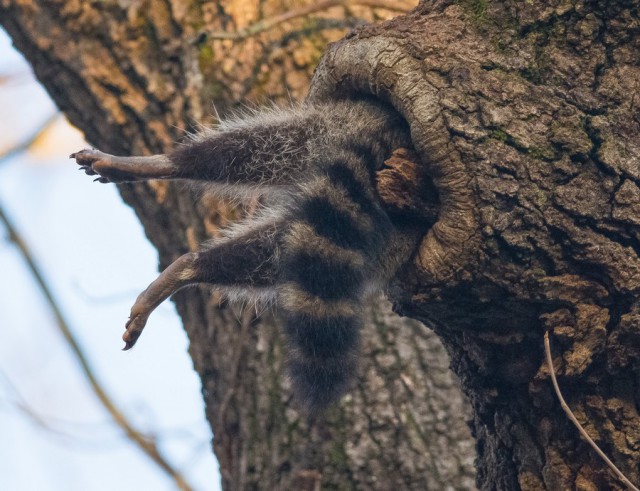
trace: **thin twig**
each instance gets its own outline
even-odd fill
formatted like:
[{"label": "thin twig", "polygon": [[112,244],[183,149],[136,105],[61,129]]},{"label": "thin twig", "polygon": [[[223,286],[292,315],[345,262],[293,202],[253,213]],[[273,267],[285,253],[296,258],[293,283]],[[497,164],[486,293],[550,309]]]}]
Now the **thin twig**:
[{"label": "thin twig", "polygon": [[48,431],[57,435],[70,436],[54,428],[30,406],[15,385],[2,369],[0,369],[0,379],[3,380],[4,384],[13,395],[13,400],[7,401],[17,408],[30,420],[41,429]]},{"label": "thin twig", "polygon": [[640,491],[637,487],[632,484],[627,478],[613,463],[596,444],[584,429],[575,416],[565,401],[562,395],[556,378],[551,353],[549,338],[548,332],[545,332],[544,339],[546,358],[555,392],[560,402],[562,408],[581,434],[598,454],[625,485],[630,489],[634,491]]},{"label": "thin twig", "polygon": [[0,409],[3,404],[12,407],[39,429],[56,438],[58,442],[63,442],[67,445],[71,445],[84,449],[104,451],[107,448],[114,448],[116,441],[107,441],[103,436],[88,437],[84,434],[80,435],[65,429],[60,428],[61,424],[66,424],[73,423],[75,427],[81,424],[77,422],[64,421],[49,415],[43,416],[33,407],[29,403],[5,372],[0,367],[0,379],[11,394],[11,397],[0,398]]},{"label": "thin twig", "polygon": [[1,163],[9,159],[15,155],[31,147],[36,140],[57,120],[60,115],[58,112],[54,112],[43,121],[43,123],[36,128],[31,135],[30,135],[17,145],[15,145],[4,151],[0,152],[0,163]]},{"label": "thin twig", "polygon": [[183,476],[166,460],[157,447],[153,440],[136,430],[102,387],[96,376],[87,358],[73,334],[56,301],[53,296],[52,292],[36,264],[28,247],[13,225],[0,205],[0,221],[4,223],[9,235],[10,240],[17,246],[56,319],[56,324],[79,364],[94,393],[115,422],[136,445],[173,479],[177,487],[183,491],[191,491],[192,487],[188,484]]},{"label": "thin twig", "polygon": [[299,29],[288,32],[278,39],[270,42],[263,47],[261,54],[255,63],[251,75],[247,77],[243,83],[243,89],[239,100],[245,100],[255,85],[260,72],[260,67],[264,65],[269,59],[275,49],[285,47],[290,42],[301,38],[308,37],[317,32],[330,29],[342,29],[351,28],[367,24],[366,20],[356,17],[349,17],[342,19],[317,18],[312,24]]},{"label": "thin twig", "polygon": [[353,28],[365,25],[369,23],[364,19],[351,16],[343,19],[323,18],[318,18],[314,20],[313,24],[305,26],[299,29],[288,32],[279,39],[271,43],[276,47],[281,47],[285,46],[290,42],[297,39],[307,37],[317,32],[332,29],[342,29]]},{"label": "thin twig", "polygon": [[343,6],[358,5],[375,8],[383,8],[389,10],[400,12],[405,12],[413,7],[391,0],[326,0],[321,2],[296,9],[277,15],[259,21],[235,32],[219,31],[206,32],[207,39],[228,40],[242,40],[268,30],[284,22],[297,18],[302,17],[338,6]]}]

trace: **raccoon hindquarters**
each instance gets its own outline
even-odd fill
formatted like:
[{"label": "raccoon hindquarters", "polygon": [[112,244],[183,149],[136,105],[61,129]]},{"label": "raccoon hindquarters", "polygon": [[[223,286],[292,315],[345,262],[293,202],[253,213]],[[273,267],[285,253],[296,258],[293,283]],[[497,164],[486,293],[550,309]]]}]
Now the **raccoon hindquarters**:
[{"label": "raccoon hindquarters", "polygon": [[278,288],[278,305],[283,317],[285,330],[289,343],[289,368],[295,394],[309,412],[320,411],[336,400],[345,392],[356,373],[363,298],[380,280],[380,261],[392,231],[390,220],[378,203],[371,174],[353,154],[345,152],[331,161],[316,178],[302,187],[294,216],[284,237],[281,275]]},{"label": "raccoon hindquarters", "polygon": [[395,148],[410,146],[409,130],[405,122],[390,108],[374,99],[337,102],[270,111],[223,124],[215,131],[205,131],[167,155],[143,157],[118,157],[93,150],[83,150],[71,155],[88,175],[98,175],[99,182],[121,182],[151,179],[184,179],[206,182],[212,190],[243,200],[256,192],[268,198],[263,215],[237,229],[226,238],[180,258],[160,275],[135,301],[124,337],[127,349],[133,346],[140,335],[151,312],[177,289],[197,283],[209,284],[233,296],[276,298],[283,316],[290,349],[289,365],[296,395],[309,411],[319,411],[337,399],[346,390],[356,370],[363,297],[387,281],[415,246],[414,238],[397,247],[395,238],[398,233],[381,207],[374,186],[374,173]]}]

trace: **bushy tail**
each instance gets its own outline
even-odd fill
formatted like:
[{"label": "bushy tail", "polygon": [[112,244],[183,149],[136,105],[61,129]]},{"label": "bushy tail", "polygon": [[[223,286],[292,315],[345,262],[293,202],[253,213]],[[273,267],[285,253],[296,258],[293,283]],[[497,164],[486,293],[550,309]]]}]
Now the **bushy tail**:
[{"label": "bushy tail", "polygon": [[361,320],[357,317],[338,316],[317,319],[310,316],[289,313],[285,318],[285,329],[290,345],[288,368],[295,396],[308,413],[320,412],[338,399],[349,387],[357,370],[358,336]]},{"label": "bushy tail", "polygon": [[389,219],[378,203],[373,187],[373,176],[356,156],[346,154],[335,158],[311,181],[301,185],[301,197],[293,208],[288,229],[283,241],[281,264],[282,271],[278,289],[278,303],[281,310],[289,345],[289,369],[296,396],[309,412],[320,411],[340,397],[349,386],[356,372],[363,298],[375,276],[381,256],[392,229]]}]

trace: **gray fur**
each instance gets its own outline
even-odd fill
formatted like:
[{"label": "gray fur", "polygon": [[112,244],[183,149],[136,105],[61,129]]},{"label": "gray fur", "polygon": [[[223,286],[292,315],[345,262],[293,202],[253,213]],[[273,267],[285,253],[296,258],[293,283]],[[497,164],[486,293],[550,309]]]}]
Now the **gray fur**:
[{"label": "gray fur", "polygon": [[410,256],[418,238],[417,227],[396,228],[378,201],[374,175],[394,148],[410,146],[409,131],[403,120],[390,108],[370,99],[251,112],[223,122],[216,128],[199,132],[166,156],[140,157],[114,157],[95,150],[85,150],[72,155],[88,174],[99,175],[100,182],[125,182],[149,178],[186,179],[204,182],[216,192],[241,200],[259,193],[265,195],[264,206],[251,218],[231,228],[224,238],[209,242],[201,251],[184,255],[162,273],[135,301],[124,337],[128,349],[136,342],[152,310],[175,290],[194,283],[210,283],[234,298],[270,302],[275,300],[284,319],[284,331],[289,339],[291,374],[297,395],[308,411],[320,410],[338,398],[347,387],[355,368],[358,339],[359,314],[365,298],[380,290]]}]

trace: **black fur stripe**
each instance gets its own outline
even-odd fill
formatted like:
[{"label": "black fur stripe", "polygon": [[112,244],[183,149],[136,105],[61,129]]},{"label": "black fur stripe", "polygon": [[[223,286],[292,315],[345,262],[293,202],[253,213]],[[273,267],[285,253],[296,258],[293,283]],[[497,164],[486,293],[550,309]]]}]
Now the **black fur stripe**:
[{"label": "black fur stripe", "polygon": [[293,353],[288,362],[289,371],[293,385],[294,392],[310,413],[321,411],[336,400],[346,391],[356,372],[357,364],[357,353],[359,342],[359,329],[361,322],[358,317],[338,317],[319,320],[300,315],[287,314],[285,320],[285,328],[293,348]]},{"label": "black fur stripe", "polygon": [[358,205],[362,211],[372,216],[378,211],[371,198],[371,192],[367,190],[364,184],[358,180],[353,172],[346,163],[337,162],[328,167],[326,172],[329,179],[332,184],[345,190],[349,199]]},{"label": "black fur stripe", "polygon": [[353,141],[349,141],[346,145],[347,149],[354,153],[358,157],[363,160],[367,168],[373,168],[377,167],[378,163],[378,156],[374,152],[371,146]]},{"label": "black fur stripe", "polygon": [[294,359],[289,361],[288,366],[294,393],[309,414],[321,413],[328,406],[339,399],[348,389],[354,377],[357,367],[357,359],[353,358],[331,360],[331,363],[319,364],[309,359],[298,360]]},{"label": "black fur stripe", "polygon": [[283,280],[292,281],[305,291],[315,296],[327,301],[347,299],[355,299],[360,292],[363,276],[362,268],[343,262],[333,261],[319,255],[302,252],[293,254],[285,260],[287,270],[283,272]]},{"label": "black fur stripe", "polygon": [[340,357],[356,348],[358,344],[358,329],[361,321],[356,317],[344,316],[317,318],[300,313],[284,312],[286,334],[289,340],[303,357],[322,358]]},{"label": "black fur stripe", "polygon": [[368,242],[367,234],[360,229],[359,225],[351,216],[332,205],[327,198],[319,196],[315,196],[304,201],[301,206],[301,218],[311,225],[317,234],[330,240],[337,245],[344,248],[355,250],[366,250]]}]

